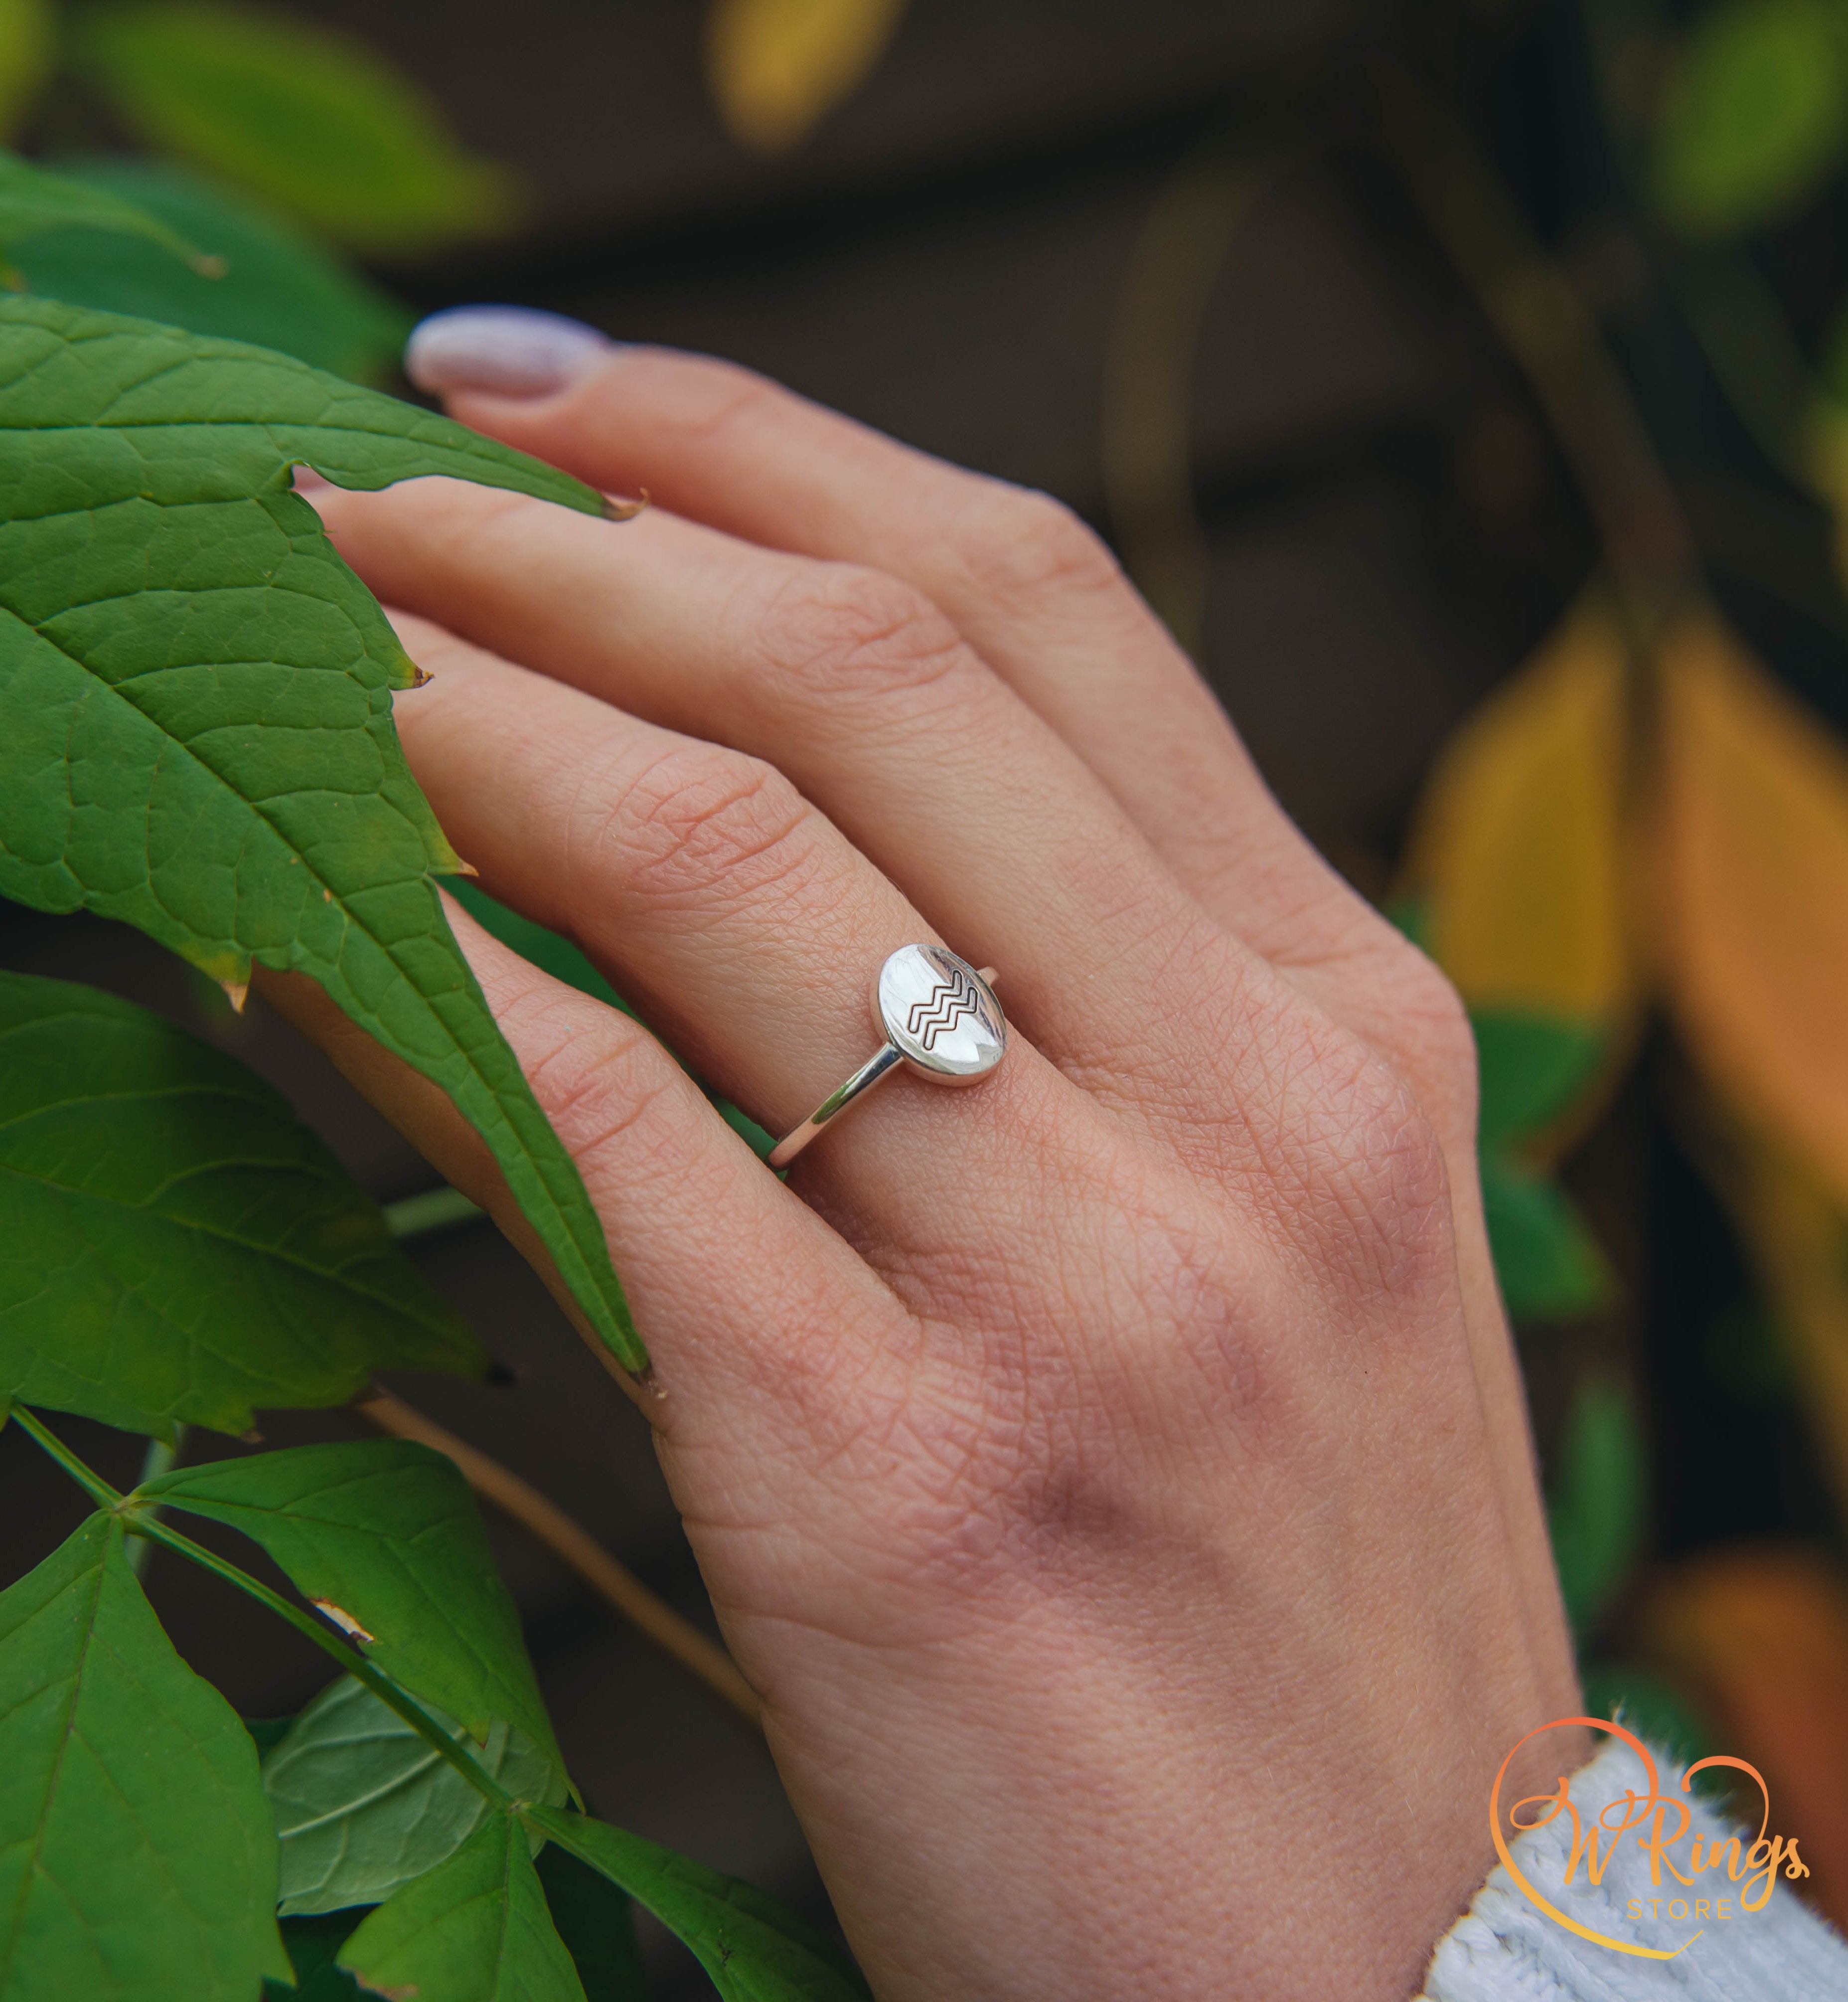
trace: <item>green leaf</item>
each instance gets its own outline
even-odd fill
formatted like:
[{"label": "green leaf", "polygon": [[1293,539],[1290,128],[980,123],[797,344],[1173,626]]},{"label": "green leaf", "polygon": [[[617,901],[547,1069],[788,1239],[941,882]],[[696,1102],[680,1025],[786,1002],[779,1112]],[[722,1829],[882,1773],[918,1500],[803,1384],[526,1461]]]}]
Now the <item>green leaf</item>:
[{"label": "green leaf", "polygon": [[274,1917],[277,1853],[251,1740],[229,1705],[174,1653],[125,1560],[120,1522],[98,1514],[37,1568],[0,1596],[0,1992],[19,2001],[251,2002],[263,1976],[290,1972]]},{"label": "green leaf", "polygon": [[636,1937],[630,1899],[600,1873],[556,1843],[549,1841],[536,1857],[536,1865],[553,1923],[572,1958],[588,2002],[647,2002],[646,1977]]},{"label": "green leaf", "polygon": [[524,1819],[600,1872],[661,1920],[693,1951],[725,2002],[868,2002],[871,1992],[859,1971],[839,1948],[765,1893],[630,1833],[559,1808],[539,1808],[528,1810]]},{"label": "green leaf", "polygon": [[49,232],[103,231],[144,239],[204,274],[214,267],[211,260],[172,228],[113,192],[42,170],[0,149],[0,250],[11,251],[19,243]]},{"label": "green leaf", "polygon": [[1690,236],[1722,236],[1770,221],[1812,192],[1837,166],[1848,138],[1848,71],[1840,15],[1829,0],[1724,0],[1698,19],[1659,103],[1651,172],[1655,199],[1665,217]]},{"label": "green leaf", "polygon": [[519,211],[516,180],[507,169],[467,154],[456,141],[436,100],[374,48],[329,27],[291,16],[205,0],[149,0],[146,2],[86,8],[76,26],[75,56],[80,70],[102,87],[124,124],[154,148],[179,155],[294,214],[313,227],[370,255],[413,252],[502,231]]},{"label": "green leaf", "polygon": [[449,1859],[399,1892],[365,1919],[338,1957],[366,1987],[388,1994],[414,1994],[420,2002],[584,2002],[583,1990],[551,1919],[524,1832],[508,1815],[497,1812]]},{"label": "green leaf", "polygon": [[593,1328],[628,1368],[646,1366],[582,1180],[539,1108],[449,931],[431,874],[459,866],[412,779],[390,720],[391,689],[414,685],[417,674],[373,600],[335,553],[312,509],[289,489],[290,468],[305,462],[339,485],[369,490],[427,473],[460,476],[598,511],[600,498],[581,483],[439,417],[261,350],[34,298],[0,298],[0,893],[52,912],[85,908],[135,924],[225,983],[243,982],[252,962],[307,973],[358,1024],[446,1092],[485,1139]]},{"label": "green leaf", "polygon": [[482,1219],[487,1212],[457,1189],[445,1185],[398,1200],[386,1206],[383,1213],[393,1239],[399,1240]]},{"label": "green leaf", "polygon": [[364,1632],[364,1652],[407,1690],[459,1719],[477,1742],[486,1742],[496,1718],[517,1726],[559,1773],[564,1766],[525,1648],[514,1603],[496,1571],[473,1498],[456,1467],[443,1455],[412,1442],[378,1439],[301,1447],[183,1468],[138,1488],[137,1498],[207,1517],[237,1529],[260,1544],[305,1597],[337,1610]]},{"label": "green leaf", "polygon": [[1479,1135],[1484,1149],[1539,1132],[1567,1112],[1578,1094],[1599,1076],[1610,1040],[1600,1025],[1509,1010],[1480,1010],[1470,1013],[1478,1052],[1480,1082]]},{"label": "green leaf", "polygon": [[1645,1533],[1648,1488],[1647,1448],[1632,1400],[1623,1387],[1595,1376],[1581,1383],[1567,1416],[1548,1498],[1550,1527],[1567,1615],[1575,1633],[1582,1637],[1595,1626],[1637,1560]]},{"label": "green leaf", "polygon": [[487,1358],[464,1323],[392,1243],[382,1214],[277,1093],[237,1062],[145,1010],[91,989],[22,974],[0,973],[0,1394],[171,1439],[176,1425],[196,1422],[237,1435],[251,1428],[255,1407],[320,1407],[347,1402],[385,1367],[483,1374]]},{"label": "green leaf", "polygon": [[1498,1278],[1510,1312],[1521,1318],[1565,1318],[1589,1312],[1608,1301],[1613,1289],[1608,1266],[1574,1208],[1557,1184],[1520,1160],[1515,1145],[1556,1125],[1602,1074],[1610,1038],[1600,1025],[1526,1011],[1484,1009],[1470,1012],[1480,1059],[1479,1146],[1485,1209]]},{"label": "green leaf", "polygon": [[[285,1917],[326,1913],[379,1902],[453,1853],[490,1812],[487,1801],[427,1741],[361,1683],[344,1676],[321,1692],[263,1761],[263,1782],[274,1811],[281,1850],[280,1910]],[[516,1797],[558,1804],[566,1797],[562,1775],[522,1734],[497,1718],[483,1746],[469,1747],[477,1762]]]},{"label": "green leaf", "polygon": [[145,241],[121,240],[99,257],[92,232],[66,228],[37,235],[13,257],[27,291],[75,305],[117,312],[270,347],[357,382],[390,381],[413,316],[292,224],[179,166],[150,160],[97,158],[60,160],[57,169],[66,183],[131,203],[223,261],[222,276],[203,276]]},{"label": "green leaf", "polygon": [[1573,1205],[1556,1183],[1510,1160],[1498,1150],[1484,1152],[1480,1163],[1484,1210],[1497,1275],[1509,1313],[1518,1319],[1566,1319],[1592,1312],[1608,1302],[1615,1290],[1608,1264]]},{"label": "green leaf", "polygon": [[51,0],[0,0],[0,139],[11,138],[39,92],[50,78],[55,65],[57,36]]}]

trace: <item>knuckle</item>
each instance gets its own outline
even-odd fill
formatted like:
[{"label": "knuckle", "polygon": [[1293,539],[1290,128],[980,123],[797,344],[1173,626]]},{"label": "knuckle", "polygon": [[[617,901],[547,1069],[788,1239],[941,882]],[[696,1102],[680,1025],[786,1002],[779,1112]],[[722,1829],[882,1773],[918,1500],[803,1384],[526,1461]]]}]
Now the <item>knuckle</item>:
[{"label": "knuckle", "polygon": [[1452,982],[1425,954],[1395,935],[1387,945],[1374,988],[1374,1005],[1383,1017],[1383,1033],[1375,1039],[1388,1050],[1431,1116],[1458,1147],[1466,1149],[1474,1141],[1478,1097],[1478,1062],[1474,1033],[1466,1005]]},{"label": "knuckle", "polygon": [[1456,988],[1430,959],[1408,947],[1408,960],[1400,976],[1398,990],[1410,1040],[1424,1067],[1473,1097],[1477,1080],[1477,1058],[1475,1039],[1466,1006]]},{"label": "knuckle", "polygon": [[660,1116],[660,1108],[685,1087],[682,1076],[653,1037],[631,1017],[593,1002],[535,969],[528,968],[512,978],[497,981],[491,998],[495,1013],[539,1103],[567,1150],[586,1172],[600,1150],[637,1132],[650,1137],[651,1150],[677,1127]]},{"label": "knuckle", "polygon": [[1119,591],[1127,588],[1119,565],[1107,546],[1067,505],[1044,492],[994,482],[989,506],[977,511],[965,546],[964,560],[978,585],[995,596],[1031,601]]},{"label": "knuckle", "polygon": [[1285,1006],[1254,1018],[1236,1093],[1243,1103],[1251,1195],[1317,1285],[1330,1285],[1350,1300],[1407,1296],[1448,1282],[1452,1246],[1448,1164],[1441,1139],[1404,1076],[1360,1038],[1313,1013]]},{"label": "knuckle", "polygon": [[1447,1160],[1440,1138],[1404,1078],[1369,1052],[1346,1077],[1330,1083],[1323,1111],[1315,1174],[1323,1229],[1323,1254],[1330,1266],[1369,1295],[1411,1296],[1434,1282],[1447,1283],[1450,1269],[1452,1230]]},{"label": "knuckle", "polygon": [[[615,1013],[592,1034],[584,1034],[581,1008],[561,1010],[561,1034],[550,1037],[525,1060],[528,1080],[558,1135],[581,1169],[587,1170],[600,1154],[620,1142],[662,1125],[655,1115],[664,1101],[675,1096],[680,1083],[652,1038],[627,1018]],[[650,1152],[658,1146],[670,1126],[654,1133]]]},{"label": "knuckle", "polygon": [[883,703],[918,695],[968,662],[959,633],[928,597],[908,584],[875,570],[844,564],[805,565],[773,593],[758,626],[758,644],[769,669],[772,692],[796,693],[813,702],[837,704],[843,700],[875,699]]},{"label": "knuckle", "polygon": [[600,816],[599,845],[616,849],[615,866],[629,895],[675,907],[746,902],[811,870],[818,856],[820,822],[814,811],[780,772],[761,760],[706,745],[689,743],[671,748],[630,778]]}]

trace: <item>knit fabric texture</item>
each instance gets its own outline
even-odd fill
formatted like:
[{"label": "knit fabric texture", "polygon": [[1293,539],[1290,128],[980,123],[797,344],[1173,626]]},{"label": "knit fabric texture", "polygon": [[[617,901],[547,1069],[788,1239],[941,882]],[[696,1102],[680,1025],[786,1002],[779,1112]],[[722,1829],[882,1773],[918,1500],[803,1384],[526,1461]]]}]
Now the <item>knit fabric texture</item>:
[{"label": "knit fabric texture", "polygon": [[[1539,1893],[1582,1927],[1626,1945],[1680,1951],[1668,1959],[1648,1959],[1581,1937],[1538,1910],[1500,1864],[1435,1951],[1418,2002],[1844,2002],[1848,1997],[1848,1944],[1800,1900],[1782,1865],[1763,1909],[1745,1909],[1765,1888],[1747,1857],[1756,1829],[1740,1830],[1696,1798],[1687,1835],[1665,1849],[1660,1884],[1651,1881],[1651,1854],[1644,1841],[1653,1816],[1614,1842],[1599,1836],[1602,1883],[1593,1882],[1582,1854],[1569,1885],[1564,1881],[1574,1838],[1571,1816],[1562,1809],[1546,1827],[1531,1828],[1510,1846],[1515,1866]],[[1638,1755],[1619,1739],[1571,1779],[1567,1794],[1587,1831],[1609,1803],[1648,1793],[1648,1774]],[[1703,1854],[1738,1833],[1741,1877],[1735,1882],[1725,1865],[1696,1873],[1690,1867],[1694,1835],[1702,1837]],[[1688,1803],[1680,1765],[1657,1753],[1658,1794],[1665,1803]],[[1680,1817],[1670,1805],[1661,1833],[1672,1836]],[[1678,1882],[1668,1864],[1693,1882]]]}]

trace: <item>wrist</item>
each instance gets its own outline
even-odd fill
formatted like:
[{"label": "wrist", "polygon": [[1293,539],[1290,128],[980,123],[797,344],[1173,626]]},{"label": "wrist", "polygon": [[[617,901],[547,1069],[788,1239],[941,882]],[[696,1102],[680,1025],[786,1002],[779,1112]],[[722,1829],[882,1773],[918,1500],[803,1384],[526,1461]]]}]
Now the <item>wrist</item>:
[{"label": "wrist", "polygon": [[1236,1696],[1266,1672],[1223,1617],[1212,1645],[1191,1634],[1179,1601],[1114,1631],[1097,1606],[1027,1613],[1006,1630],[930,1651],[830,1669],[835,1701],[805,1692],[797,1723],[771,1713],[771,1739],[855,1949],[883,2002],[963,2002],[973,1995],[1027,2002],[1189,1995],[1268,1998],[1286,1993],[1341,1994],[1349,2002],[1400,2002],[1493,1861],[1484,1812],[1497,1760],[1519,1724],[1487,1749],[1485,1734],[1411,1746],[1391,1697],[1296,1688],[1274,1704],[1268,1727],[1229,1729]]},{"label": "wrist", "polygon": [[1797,1898],[1787,1877],[1795,1847],[1785,1847],[1769,1802],[1763,1840],[1685,1788],[1683,1767],[1660,1752],[1644,1756],[1620,1737],[1573,1774],[1550,1812],[1540,1795],[1522,1805],[1521,1833],[1435,1950],[1417,2002],[1635,2002],[1687,1995],[1819,1997],[1848,1992],[1848,1949]]}]

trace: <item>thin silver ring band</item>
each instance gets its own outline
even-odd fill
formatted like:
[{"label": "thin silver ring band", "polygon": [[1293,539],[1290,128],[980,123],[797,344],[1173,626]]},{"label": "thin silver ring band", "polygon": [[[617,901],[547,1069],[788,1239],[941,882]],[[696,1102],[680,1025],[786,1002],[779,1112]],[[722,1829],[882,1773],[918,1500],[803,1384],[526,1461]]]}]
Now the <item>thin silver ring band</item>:
[{"label": "thin silver ring band", "polygon": [[766,1159],[772,1169],[783,1169],[831,1122],[902,1066],[942,1084],[975,1083],[992,1070],[1006,1046],[1006,1023],[992,990],[999,976],[992,967],[976,969],[940,946],[911,946],[888,956],[874,987],[874,1024],[885,1036],[880,1048],[775,1146]]}]

